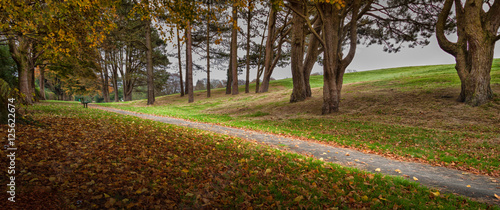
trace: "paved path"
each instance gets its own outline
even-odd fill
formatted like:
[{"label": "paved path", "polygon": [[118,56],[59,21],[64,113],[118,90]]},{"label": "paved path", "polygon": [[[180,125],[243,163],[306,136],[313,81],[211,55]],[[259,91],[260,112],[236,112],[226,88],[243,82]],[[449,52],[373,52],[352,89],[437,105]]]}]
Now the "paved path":
[{"label": "paved path", "polygon": [[[116,109],[94,105],[89,105],[89,107],[96,108],[121,114],[129,115],[171,124],[204,130],[236,137],[270,145],[279,148],[286,148],[286,150],[298,153],[311,155],[317,158],[322,158],[326,161],[373,172],[378,168],[382,174],[398,176],[408,176],[412,182],[414,177],[418,178],[418,182],[424,185],[437,188],[446,191],[470,197],[485,202],[500,205],[500,200],[494,197],[495,194],[500,196],[500,181],[494,182],[496,179],[486,176],[476,175],[457,170],[417,163],[394,160],[377,155],[371,154],[367,154],[354,150],[344,148],[340,148],[319,143],[305,141],[268,134],[204,123],[193,122],[180,119],[142,114]],[[395,172],[398,168],[402,173]]]}]

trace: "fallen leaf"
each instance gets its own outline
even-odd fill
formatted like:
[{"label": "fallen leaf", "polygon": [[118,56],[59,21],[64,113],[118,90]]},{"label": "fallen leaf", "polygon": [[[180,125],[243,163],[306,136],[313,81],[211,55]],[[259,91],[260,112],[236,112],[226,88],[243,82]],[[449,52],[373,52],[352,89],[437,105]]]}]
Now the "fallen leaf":
[{"label": "fallen leaf", "polygon": [[190,171],[186,169],[183,169],[182,172],[187,173]]},{"label": "fallen leaf", "polygon": [[368,201],[368,197],[365,195],[364,194],[361,198],[362,201]]},{"label": "fallen leaf", "polygon": [[496,194],[494,194],[495,197],[500,200],[500,196],[499,196]]},{"label": "fallen leaf", "polygon": [[431,193],[435,196],[439,196],[440,194],[440,192],[439,191],[433,192],[431,190]]},{"label": "fallen leaf", "polygon": [[412,178],[416,181],[418,181],[418,178],[414,177]]},{"label": "fallen leaf", "polygon": [[470,188],[472,186],[468,185],[466,187]]},{"label": "fallen leaf", "polygon": [[187,197],[191,197],[195,195],[191,193],[187,193],[186,195]]},{"label": "fallen leaf", "polygon": [[50,181],[52,182],[56,180],[56,177],[50,177],[49,180]]},{"label": "fallen leaf", "polygon": [[350,156],[350,154],[348,153],[346,153],[345,156]]},{"label": "fallen leaf", "polygon": [[376,172],[380,172],[382,170],[380,168],[376,168],[375,170]]},{"label": "fallen leaf", "polygon": [[401,170],[397,169],[396,168],[395,172],[400,173],[401,173]]},{"label": "fallen leaf", "polygon": [[266,173],[271,173],[273,171],[270,169],[266,169],[265,173],[268,174]]},{"label": "fallen leaf", "polygon": [[303,196],[298,196],[293,200],[296,202],[300,202],[303,198]]}]

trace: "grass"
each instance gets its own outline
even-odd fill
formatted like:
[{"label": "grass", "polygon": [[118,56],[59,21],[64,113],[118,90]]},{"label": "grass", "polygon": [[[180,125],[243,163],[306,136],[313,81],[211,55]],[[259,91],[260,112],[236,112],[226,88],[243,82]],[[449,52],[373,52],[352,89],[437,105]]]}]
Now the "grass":
[{"label": "grass", "polygon": [[313,97],[303,102],[291,104],[287,102],[291,93],[291,79],[271,81],[271,92],[262,94],[240,94],[236,96],[226,96],[223,89],[213,90],[211,98],[206,98],[203,92],[195,92],[195,103],[187,104],[187,99],[174,95],[158,97],[155,106],[146,106],[144,101],[134,101],[126,104],[120,103],[111,103],[102,105],[136,112],[182,118],[197,121],[222,124],[227,126],[238,127],[322,141],[341,146],[384,155],[405,160],[418,161],[498,177],[500,176],[500,102],[498,94],[500,90],[500,59],[495,59],[491,74],[491,86],[497,97],[489,103],[480,107],[470,107],[455,101],[459,93],[460,82],[453,65],[405,67],[345,74],[344,84],[340,113],[324,116],[320,115],[322,103],[322,76],[312,76]]},{"label": "grass", "polygon": [[[32,208],[42,204],[48,208],[92,209],[115,208],[250,208],[320,208],[337,207],[345,209],[367,207],[377,209],[411,208],[448,209],[467,208],[474,209],[499,208],[479,203],[451,194],[442,194],[403,179],[368,173],[324,162],[303,156],[289,153],[230,137],[102,111],[94,109],[82,109],[78,104],[64,103],[41,103],[30,107],[28,113],[37,122],[29,125],[20,125],[17,129],[18,143],[23,149],[19,153],[16,160],[22,171],[16,175],[16,182],[21,183],[16,192],[18,202],[6,204],[3,208],[17,207]],[[7,125],[0,125],[2,131],[7,129]],[[1,199],[8,195],[4,192]],[[0,155],[6,155],[3,149]],[[4,175],[0,181],[6,181]]]}]

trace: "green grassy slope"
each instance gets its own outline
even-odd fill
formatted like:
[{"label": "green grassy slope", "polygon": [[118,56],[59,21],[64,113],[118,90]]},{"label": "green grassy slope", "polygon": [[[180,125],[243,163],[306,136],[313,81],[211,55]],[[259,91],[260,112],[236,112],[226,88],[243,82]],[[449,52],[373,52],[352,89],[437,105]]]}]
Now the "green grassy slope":
[{"label": "green grassy slope", "polygon": [[459,93],[460,82],[452,65],[423,66],[386,69],[345,74],[342,101],[339,113],[324,116],[320,114],[322,103],[322,76],[312,76],[313,97],[302,102],[292,104],[288,103],[291,92],[291,79],[272,81],[269,93],[254,94],[225,95],[223,89],[214,90],[212,98],[206,98],[203,91],[195,92],[195,102],[190,104],[177,94],[158,98],[155,106],[146,106],[144,100],[122,103],[110,103],[102,105],[138,112],[167,116],[257,130],[327,142],[338,145],[406,160],[417,161],[500,177],[500,96],[500,59],[495,59],[491,74],[491,86],[496,96],[492,102],[479,107],[470,107],[455,101]]}]

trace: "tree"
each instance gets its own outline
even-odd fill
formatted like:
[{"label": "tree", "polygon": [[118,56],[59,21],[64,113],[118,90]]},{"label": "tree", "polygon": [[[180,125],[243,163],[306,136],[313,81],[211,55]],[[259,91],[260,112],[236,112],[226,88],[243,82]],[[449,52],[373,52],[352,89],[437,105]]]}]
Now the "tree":
[{"label": "tree", "polygon": [[[268,21],[267,30],[267,36],[265,48],[264,59],[264,67],[263,78],[262,82],[260,86],[259,92],[268,92],[270,79],[272,75],[273,71],[275,67],[282,58],[283,45],[290,30],[288,18],[290,14],[290,10],[287,10],[284,18],[280,21],[279,16],[281,1],[271,1],[269,9]],[[277,28],[277,23],[281,22],[281,27]],[[277,40],[277,46],[274,45]],[[276,52],[274,51],[276,48]]]},{"label": "tree", "polygon": [[94,47],[99,43],[107,32],[114,27],[111,21],[113,14],[113,0],[99,1],[76,0],[72,1],[37,1],[33,2],[29,1],[0,0],[0,11],[2,12],[0,28],[1,34],[7,38],[12,57],[15,61],[18,67],[19,83],[19,90],[24,97],[20,100],[24,103],[29,104],[33,103],[32,97],[34,92],[34,69],[37,63],[43,63],[38,60],[42,54],[51,54],[45,58],[59,59],[60,55],[65,54],[75,54],[82,45],[88,45]]},{"label": "tree", "polygon": [[[442,9],[438,17],[436,28],[436,33],[439,45],[444,51],[455,57],[456,64],[455,68],[461,81],[461,91],[458,100],[472,106],[478,106],[486,103],[493,98],[493,94],[490,84],[491,75],[490,75],[493,58],[495,44],[500,38],[498,31],[500,24],[500,1],[496,0],[492,1],[474,0],[458,1],[446,0]],[[452,20],[456,26],[456,33],[458,37],[456,42],[449,41],[445,34],[446,29]],[[452,16],[451,8],[455,7],[455,17]]]},{"label": "tree", "polygon": [[238,87],[238,64],[237,49],[237,45],[238,23],[238,12],[239,2],[236,0],[233,2],[232,9],[232,23],[231,44],[231,64],[230,64],[232,80],[231,81],[232,85],[232,89],[231,91],[232,95],[234,95],[239,94]]}]

